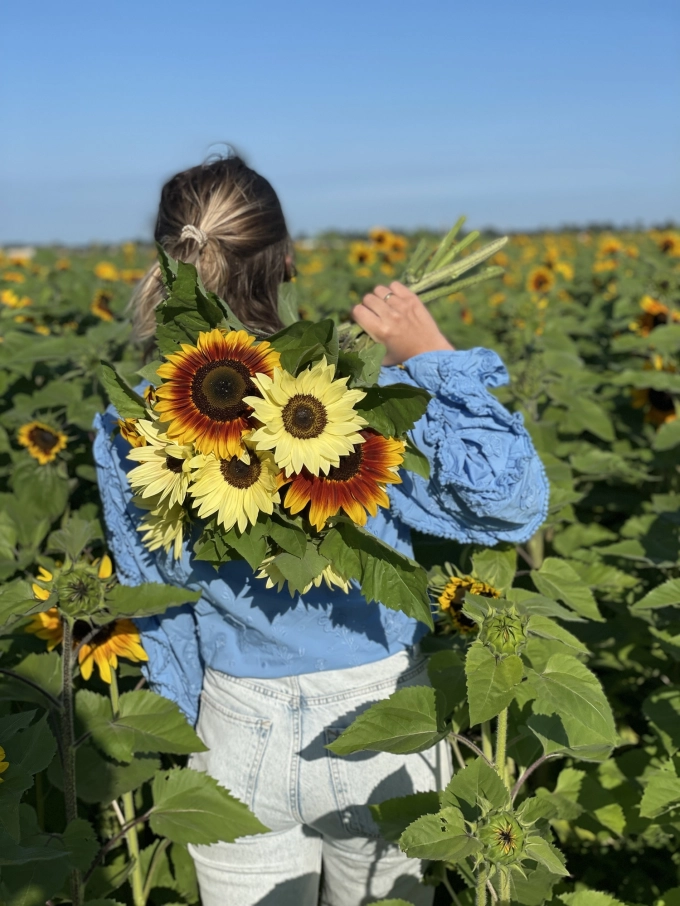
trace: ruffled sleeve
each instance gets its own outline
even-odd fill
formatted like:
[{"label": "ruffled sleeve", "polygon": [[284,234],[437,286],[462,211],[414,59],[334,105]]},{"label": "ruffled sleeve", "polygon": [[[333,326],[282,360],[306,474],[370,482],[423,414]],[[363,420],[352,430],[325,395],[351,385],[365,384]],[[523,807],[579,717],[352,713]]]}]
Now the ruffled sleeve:
[{"label": "ruffled sleeve", "polygon": [[[104,415],[97,415],[94,422],[95,434],[93,450],[109,548],[114,556],[117,577],[121,584],[133,586],[148,582],[166,583],[167,577],[159,571],[157,559],[143,546],[137,527],[144,513],[132,504],[132,492],[126,477],[126,454],[129,447],[120,436],[111,436],[116,424],[116,414],[110,407]],[[135,621],[142,634],[143,645],[149,659],[142,669],[152,689],[176,702],[191,722],[196,723],[203,676],[203,671],[193,605],[185,605],[166,611],[162,618],[150,617]]]},{"label": "ruffled sleeve", "polygon": [[412,439],[430,461],[430,479],[426,480],[416,474],[402,472],[403,484],[390,486],[389,492],[395,514],[411,528],[441,537],[491,546],[502,541],[517,543],[530,538],[547,516],[549,488],[544,469],[525,428],[521,414],[508,412],[488,390],[508,383],[508,372],[496,352],[487,349],[474,348],[467,351],[438,351],[421,354],[406,361],[403,368],[383,368],[381,384],[403,382],[422,387],[433,395],[426,413],[415,426]]}]

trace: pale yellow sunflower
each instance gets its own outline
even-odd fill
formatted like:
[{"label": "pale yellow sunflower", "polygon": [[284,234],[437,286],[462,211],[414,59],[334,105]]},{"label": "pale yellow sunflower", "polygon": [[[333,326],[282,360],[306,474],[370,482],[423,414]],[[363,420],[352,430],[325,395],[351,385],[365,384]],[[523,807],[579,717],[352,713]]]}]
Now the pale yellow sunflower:
[{"label": "pale yellow sunflower", "polygon": [[279,470],[271,453],[249,449],[245,456],[219,460],[212,455],[195,457],[191,464],[195,471],[194,480],[188,491],[198,507],[198,514],[201,519],[216,515],[217,520],[228,532],[235,524],[242,533],[249,524],[254,524],[260,512],[272,514],[274,503],[280,503],[278,488]]},{"label": "pale yellow sunflower", "polygon": [[289,476],[306,468],[312,475],[327,474],[331,466],[339,466],[340,457],[353,452],[356,445],[364,441],[359,431],[366,425],[366,420],[353,408],[365,395],[364,391],[347,389],[347,377],[334,380],[335,366],[329,365],[324,357],[296,377],[280,369],[275,370],[273,379],[261,374],[254,379],[263,397],[247,397],[244,401],[253,407],[254,416],[263,425],[250,436],[257,450],[272,450],[277,464]]},{"label": "pale yellow sunflower", "polygon": [[[303,588],[301,594],[305,594],[313,587],[320,587],[323,582],[330,590],[339,589],[346,593],[350,591],[350,582],[345,580],[334,570],[333,566],[329,563],[318,576],[317,576]],[[261,579],[266,579],[266,589],[276,587],[279,593],[288,581],[276,564],[276,557],[270,557],[262,563],[260,570],[255,577]],[[295,594],[291,589],[291,597]]]},{"label": "pale yellow sunflower", "polygon": [[128,454],[127,458],[140,464],[128,473],[128,479],[131,486],[142,498],[155,498],[157,505],[167,500],[167,506],[171,507],[176,503],[183,503],[191,481],[190,461],[195,456],[193,446],[189,444],[183,445],[173,444],[166,435],[159,430],[158,424],[146,419],[139,419],[136,424],[137,431],[147,443],[134,446]]}]

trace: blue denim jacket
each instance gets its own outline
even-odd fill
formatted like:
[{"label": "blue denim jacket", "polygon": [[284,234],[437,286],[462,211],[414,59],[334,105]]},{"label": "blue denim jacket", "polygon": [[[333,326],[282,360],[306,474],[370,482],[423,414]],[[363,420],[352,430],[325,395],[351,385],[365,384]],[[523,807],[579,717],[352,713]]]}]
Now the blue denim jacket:
[{"label": "blue denim jacket", "polygon": [[[192,557],[190,541],[185,541],[182,558],[176,561],[162,551],[151,554],[144,548],[136,528],[144,514],[131,503],[132,493],[125,475],[135,464],[125,458],[130,448],[120,435],[111,436],[118,417],[112,407],[95,420],[94,454],[110,548],[114,554],[118,579],[123,583],[168,582],[203,592],[197,604],[169,610],[165,615],[138,621],[149,658],[145,671],[152,688],[178,703],[190,720],[195,722],[205,666],[240,677],[278,677],[353,666],[379,660],[414,644],[427,631],[423,624],[380,604],[367,604],[356,586],[347,594],[322,588],[295,597],[266,587],[243,561],[225,563],[219,570]],[[460,541],[492,546],[501,541],[520,542],[530,537],[547,516],[548,482],[519,414],[511,414],[485,389],[508,383],[507,371],[496,353],[481,347],[465,351],[441,351],[422,354],[407,360],[403,368],[383,368],[381,384],[404,382],[426,388],[434,397],[412,433],[414,442],[431,463],[430,480],[402,471],[403,483],[388,488],[392,506],[368,521],[367,530],[411,557],[410,529]]]}]

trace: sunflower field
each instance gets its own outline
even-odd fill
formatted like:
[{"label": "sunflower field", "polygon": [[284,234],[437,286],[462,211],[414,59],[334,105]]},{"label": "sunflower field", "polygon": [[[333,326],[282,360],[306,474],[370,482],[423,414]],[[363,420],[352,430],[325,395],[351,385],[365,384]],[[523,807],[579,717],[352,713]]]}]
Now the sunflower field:
[{"label": "sunflower field", "polygon": [[[513,235],[477,275],[458,281],[454,292],[422,294],[446,336],[460,350],[480,346],[497,350],[510,371],[511,384],[494,391],[507,408],[522,415],[551,482],[550,512],[542,528],[526,544],[485,549],[416,534],[415,557],[427,572],[435,629],[424,641],[431,685],[406,688],[371,706],[329,746],[329,758],[350,758],[357,752],[420,752],[447,737],[456,771],[445,790],[368,804],[380,834],[426,865],[425,882],[436,887],[435,903],[466,906],[516,902],[528,906],[680,906],[680,233],[670,229],[645,232],[588,231]],[[119,584],[106,542],[91,446],[93,419],[106,408],[112,372],[134,387],[145,364],[131,341],[126,309],[132,288],[155,259],[154,248],[128,242],[120,247],[5,249],[0,259],[0,904],[198,904],[199,896],[187,844],[231,840],[266,830],[256,816],[212,779],[187,766],[187,757],[206,748],[177,706],[148,688],[141,669],[147,658],[134,619],[198,597],[174,586],[147,586],[143,593]],[[342,328],[352,305],[377,284],[402,278],[407,261],[426,260],[438,237],[376,228],[366,237],[330,234],[297,242],[294,292],[287,295],[302,320],[332,319]],[[471,232],[455,247],[462,256],[475,255],[490,238]]]}]

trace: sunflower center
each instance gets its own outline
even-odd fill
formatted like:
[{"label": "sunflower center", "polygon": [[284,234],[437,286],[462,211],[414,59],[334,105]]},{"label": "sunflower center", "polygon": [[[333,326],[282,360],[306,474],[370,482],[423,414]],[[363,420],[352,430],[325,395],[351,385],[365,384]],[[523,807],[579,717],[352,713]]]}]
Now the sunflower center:
[{"label": "sunflower center", "polygon": [[[79,644],[91,633],[94,628],[91,624],[84,620],[76,620],[73,627],[72,635],[74,644]],[[97,629],[95,634],[90,640],[88,644],[94,646],[104,644],[112,636],[115,625],[113,622]]]},{"label": "sunflower center", "polygon": [[184,460],[170,456],[166,456],[166,463],[168,470],[174,473],[178,474],[182,472],[183,468]]},{"label": "sunflower center", "polygon": [[339,482],[345,482],[350,480],[360,471],[363,459],[363,451],[361,445],[351,453],[345,456],[340,457],[339,465],[330,467],[327,480]]},{"label": "sunflower center", "polygon": [[194,403],[201,413],[218,422],[232,421],[245,413],[249,407],[243,402],[243,397],[258,392],[251,380],[250,372],[244,364],[236,360],[224,359],[207,363],[198,369],[192,381],[191,396]]},{"label": "sunflower center", "polygon": [[57,434],[47,429],[39,427],[34,427],[29,434],[29,438],[30,442],[43,452],[49,452],[57,445],[59,438]]},{"label": "sunflower center", "polygon": [[285,429],[293,436],[300,439],[309,439],[319,436],[327,425],[327,415],[325,406],[316,397],[306,394],[295,394],[282,410],[282,418]]},{"label": "sunflower center", "polygon": [[497,835],[499,844],[506,854],[514,850],[516,843],[516,837],[510,824],[504,828],[498,830]]},{"label": "sunflower center", "polygon": [[649,401],[655,409],[664,412],[670,412],[674,410],[674,404],[673,397],[668,392],[651,389],[648,392],[648,397]]},{"label": "sunflower center", "polygon": [[535,277],[534,281],[534,285],[537,290],[541,290],[547,285],[549,281],[545,275],[540,274]]},{"label": "sunflower center", "polygon": [[252,452],[250,452],[250,463],[247,463],[235,457],[221,461],[220,471],[224,480],[229,484],[238,489],[247,489],[256,483],[260,475],[262,467],[259,458]]}]

